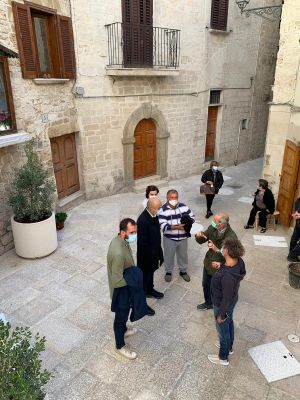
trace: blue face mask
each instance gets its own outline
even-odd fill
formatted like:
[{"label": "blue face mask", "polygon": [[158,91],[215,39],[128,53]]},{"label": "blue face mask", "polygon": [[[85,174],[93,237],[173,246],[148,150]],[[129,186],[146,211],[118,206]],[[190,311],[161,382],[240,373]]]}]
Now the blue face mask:
[{"label": "blue face mask", "polygon": [[137,238],[137,234],[135,233],[133,234],[128,235],[128,236],[129,237],[124,239],[130,244],[136,242]]},{"label": "blue face mask", "polygon": [[158,210],[157,211],[156,215],[159,216],[163,211],[163,209],[161,208]]},{"label": "blue face mask", "polygon": [[217,223],[216,225],[215,221],[212,220],[211,222],[211,226],[216,229],[217,227]]}]

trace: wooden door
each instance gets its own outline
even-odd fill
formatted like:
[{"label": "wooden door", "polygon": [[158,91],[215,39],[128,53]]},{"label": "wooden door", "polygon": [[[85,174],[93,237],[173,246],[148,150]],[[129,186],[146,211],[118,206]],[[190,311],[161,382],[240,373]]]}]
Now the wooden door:
[{"label": "wooden door", "polygon": [[153,67],[153,0],[122,0],[123,39],[123,47],[124,67]]},{"label": "wooden door", "polygon": [[134,179],[137,179],[157,174],[156,173],[156,128],[153,120],[149,119],[144,119],[140,121],[136,127],[134,135],[135,139],[134,150]]},{"label": "wooden door", "polygon": [[206,138],[205,161],[208,161],[214,159],[215,151],[216,131],[217,123],[218,107],[216,105],[208,108],[207,132]]},{"label": "wooden door", "polygon": [[297,145],[290,141],[287,141],[286,143],[282,167],[280,182],[279,194],[278,195],[277,210],[280,211],[280,221],[283,225],[290,226],[291,220],[291,216],[293,209],[294,202],[297,190],[297,179],[299,174],[300,158],[300,149]]},{"label": "wooden door", "polygon": [[79,190],[80,189],[78,171],[76,149],[75,138],[74,134],[69,134],[58,137],[51,139],[51,144],[52,156],[57,187],[58,197],[60,199],[69,195]]}]

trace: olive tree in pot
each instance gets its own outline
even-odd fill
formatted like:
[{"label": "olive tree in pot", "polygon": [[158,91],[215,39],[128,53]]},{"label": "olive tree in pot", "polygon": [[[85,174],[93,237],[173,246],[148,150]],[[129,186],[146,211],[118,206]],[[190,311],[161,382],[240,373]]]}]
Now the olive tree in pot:
[{"label": "olive tree in pot", "polygon": [[12,228],[16,253],[20,256],[26,258],[37,258],[46,256],[53,252],[57,247],[57,237],[55,219],[55,215],[52,210],[53,200],[53,195],[55,191],[55,186],[41,162],[35,149],[36,145],[36,140],[32,139],[25,144],[25,152],[27,159],[26,163],[15,171],[15,176],[9,198],[9,204],[12,208],[14,214],[11,219]]}]

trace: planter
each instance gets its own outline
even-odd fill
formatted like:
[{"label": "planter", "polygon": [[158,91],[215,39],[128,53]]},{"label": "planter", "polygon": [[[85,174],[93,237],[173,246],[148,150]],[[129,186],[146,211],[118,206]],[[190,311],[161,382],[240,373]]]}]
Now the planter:
[{"label": "planter", "polygon": [[15,249],[16,252],[20,257],[32,259],[47,256],[56,250],[58,244],[57,239],[55,216],[53,212],[52,215],[47,219],[43,221],[34,223],[20,223],[15,221],[13,216],[11,219],[12,230],[14,239]]},{"label": "planter", "polygon": [[59,230],[63,229],[64,227],[64,222],[57,222],[56,225],[56,229]]},{"label": "planter", "polygon": [[290,286],[296,289],[300,289],[300,262],[298,263],[293,263],[289,264],[288,268],[289,272],[289,282]]}]

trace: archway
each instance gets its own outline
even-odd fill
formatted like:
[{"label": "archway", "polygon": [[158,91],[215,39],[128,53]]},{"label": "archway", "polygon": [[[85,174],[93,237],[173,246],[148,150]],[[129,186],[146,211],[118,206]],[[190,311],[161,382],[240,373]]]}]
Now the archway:
[{"label": "archway", "polygon": [[134,134],[137,127],[140,122],[145,119],[148,120],[150,119],[155,126],[156,130],[156,174],[163,178],[167,178],[167,168],[168,138],[170,135],[167,129],[166,121],[161,111],[155,106],[150,103],[145,103],[138,108],[138,109],[134,111],[128,119],[124,128],[124,132],[122,141],[124,152],[124,174],[125,184],[127,188],[131,189],[134,185],[135,176],[134,175],[134,150],[135,138]]}]

